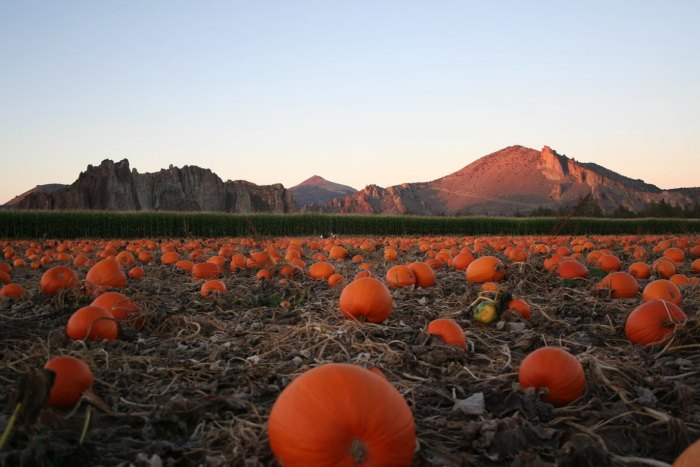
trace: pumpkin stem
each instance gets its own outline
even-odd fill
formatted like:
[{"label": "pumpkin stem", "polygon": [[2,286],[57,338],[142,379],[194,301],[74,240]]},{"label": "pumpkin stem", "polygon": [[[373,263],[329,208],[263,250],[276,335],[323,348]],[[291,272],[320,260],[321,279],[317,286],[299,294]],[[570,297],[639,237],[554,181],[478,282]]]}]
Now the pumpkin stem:
[{"label": "pumpkin stem", "polygon": [[355,465],[364,464],[367,460],[367,449],[363,441],[356,438],[354,438],[351,443],[350,450]]}]

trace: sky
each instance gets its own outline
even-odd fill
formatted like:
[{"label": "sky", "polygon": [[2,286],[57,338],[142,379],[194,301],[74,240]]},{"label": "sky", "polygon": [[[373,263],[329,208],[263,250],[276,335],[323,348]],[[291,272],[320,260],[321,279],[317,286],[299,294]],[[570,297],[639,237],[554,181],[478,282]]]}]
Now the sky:
[{"label": "sky", "polygon": [[41,183],[72,183],[88,164],[98,165],[103,159],[127,160],[141,173],[190,164],[213,169],[221,178],[292,187],[314,174],[358,189],[373,183],[382,186],[435,179],[458,170],[482,156],[514,144],[540,149],[544,144],[581,162],[595,162],[621,174],[667,188],[700,185],[700,1],[470,1],[424,0],[137,1],[3,0],[0,4],[0,203]]}]

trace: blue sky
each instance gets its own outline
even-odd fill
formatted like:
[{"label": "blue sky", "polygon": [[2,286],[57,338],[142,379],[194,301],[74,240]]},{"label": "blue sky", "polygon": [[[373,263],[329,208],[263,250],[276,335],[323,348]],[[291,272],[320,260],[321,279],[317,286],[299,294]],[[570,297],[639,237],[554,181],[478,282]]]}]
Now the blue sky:
[{"label": "blue sky", "polygon": [[700,146],[700,2],[682,1],[543,2],[505,1],[144,1],[5,1],[0,6],[0,148],[5,176],[0,188],[0,203],[40,183],[72,183],[88,164],[127,158],[141,172],[156,171],[171,164],[207,166],[224,179],[242,179],[261,184],[280,182],[289,188],[314,174],[359,188],[371,183],[387,186],[404,182],[431,180],[460,169],[477,158],[515,143],[538,149],[546,144],[577,160],[596,163],[665,188],[700,185],[697,150]]}]

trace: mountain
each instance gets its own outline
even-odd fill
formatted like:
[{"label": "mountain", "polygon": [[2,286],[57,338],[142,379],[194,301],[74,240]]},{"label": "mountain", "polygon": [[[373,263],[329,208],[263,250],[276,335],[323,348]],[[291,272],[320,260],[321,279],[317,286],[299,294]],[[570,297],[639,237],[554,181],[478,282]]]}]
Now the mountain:
[{"label": "mountain", "polygon": [[13,200],[15,207],[26,209],[172,210],[181,211],[262,212],[280,213],[317,211],[335,213],[441,215],[464,215],[469,214],[502,215],[527,214],[540,208],[571,209],[583,200],[598,207],[603,214],[609,214],[621,207],[638,213],[650,203],[665,203],[691,209],[700,203],[700,187],[663,190],[653,185],[626,177],[597,164],[580,162],[561,154],[546,146],[540,151],[516,145],[508,147],[481,158],[453,173],[429,182],[409,183],[384,188],[371,184],[359,191],[315,176],[287,190],[280,184],[261,186],[245,181],[223,181],[210,170],[194,166],[170,167],[157,172],[140,174],[136,169],[130,169],[128,159],[117,162],[106,160],[96,167],[90,165],[73,184],[52,190],[35,188]]},{"label": "mountain", "polygon": [[42,185],[39,185],[21,194],[16,196],[2,206],[8,208],[13,208],[18,206],[21,200],[33,193],[39,192],[47,194],[53,193],[59,189],[66,187],[68,185],[62,184],[46,184]]},{"label": "mountain", "polygon": [[331,182],[317,175],[315,175],[288,190],[292,193],[297,204],[302,207],[309,205],[316,206],[321,206],[336,198],[342,198],[354,194],[357,190],[349,186]]},{"label": "mountain", "polygon": [[540,151],[516,145],[508,147],[479,159],[454,173],[430,182],[410,183],[384,188],[372,185],[354,194],[341,199],[335,199],[323,206],[324,212],[435,215],[481,214],[500,215],[526,214],[538,208],[556,209],[574,205],[586,197],[599,205],[604,214],[611,213],[621,206],[635,212],[641,211],[649,202],[665,201],[685,208],[694,206],[698,201],[698,188],[684,188],[664,190],[639,180],[634,180],[592,163],[581,163],[560,154],[546,146]]},{"label": "mountain", "polygon": [[171,166],[158,172],[140,174],[136,169],[130,170],[128,159],[116,163],[106,159],[98,166],[89,165],[86,171],[81,173],[74,183],[50,193],[38,191],[29,194],[19,201],[17,207],[21,209],[68,209],[129,210],[214,211],[247,213],[256,212],[268,212],[283,213],[297,210],[291,194],[280,184],[261,186],[245,181],[223,181],[210,170],[194,166],[175,167]]}]

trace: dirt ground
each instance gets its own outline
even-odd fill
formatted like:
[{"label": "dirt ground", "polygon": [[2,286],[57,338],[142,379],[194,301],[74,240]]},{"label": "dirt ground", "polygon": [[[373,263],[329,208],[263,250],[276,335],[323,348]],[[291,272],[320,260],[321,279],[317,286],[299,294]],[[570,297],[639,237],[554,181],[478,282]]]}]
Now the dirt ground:
[{"label": "dirt ground", "polygon": [[[480,286],[466,282],[463,270],[438,269],[436,287],[393,289],[393,314],[381,325],[346,321],[337,309],[341,290],[299,274],[285,284],[257,281],[254,270],[225,272],[223,279],[229,290],[224,296],[201,298],[198,293],[202,282],[171,266],[148,264],[144,280],[131,280],[123,292],[141,305],[147,324],[139,331],[121,325],[118,341],[71,341],[63,332],[70,314],[91,301],[82,288],[46,298],[37,290],[41,271],[17,267],[11,277],[26,289],[26,298],[15,302],[0,296],[0,430],[6,426],[16,401],[24,401],[26,409],[0,454],[2,465],[119,466],[276,465],[267,440],[266,420],[275,398],[299,374],[328,361],[379,367],[407,401],[415,417],[417,439],[414,466],[548,466],[665,465],[700,435],[700,287],[685,288],[682,307],[689,321],[670,341],[644,348],[630,343],[623,334],[626,316],[639,304],[640,298],[612,300],[592,292],[602,274],[592,269],[592,279],[569,283],[542,269],[543,255],[525,263],[508,263],[503,287],[532,305],[531,321],[514,316],[490,325],[475,324],[470,309]],[[523,391],[518,387],[517,367],[528,353],[547,344],[564,347],[581,360],[587,379],[585,396],[568,406],[556,408],[539,400],[532,390]],[[50,409],[44,405],[46,384],[39,369],[55,355],[74,355],[89,364],[95,379],[94,390],[107,407],[83,401],[72,411]],[[444,345],[424,331],[429,320],[450,316],[462,326],[470,343],[467,352]],[[361,252],[382,279],[388,266],[380,249],[373,253]],[[336,266],[348,279],[354,276],[358,264],[349,261]],[[401,262],[425,259],[417,249],[400,255]],[[622,256],[624,270],[632,259]],[[289,310],[279,303],[290,301]]]}]

